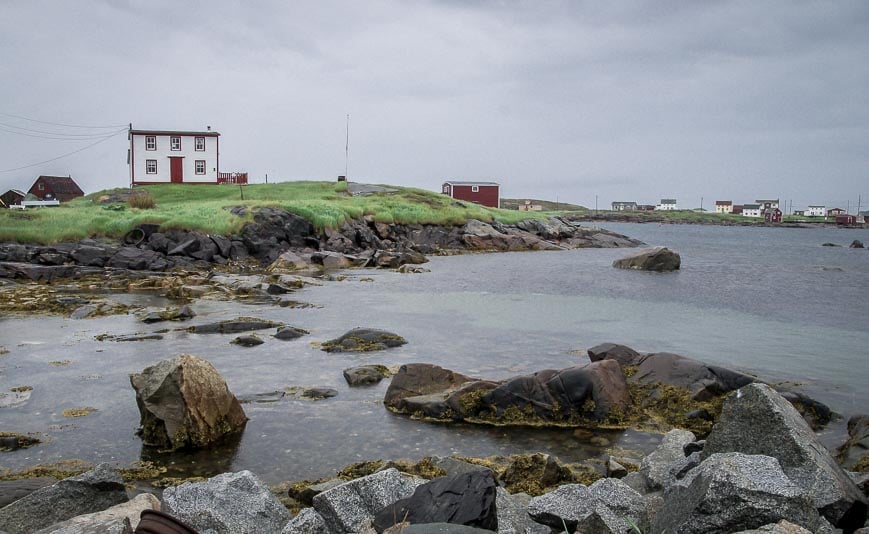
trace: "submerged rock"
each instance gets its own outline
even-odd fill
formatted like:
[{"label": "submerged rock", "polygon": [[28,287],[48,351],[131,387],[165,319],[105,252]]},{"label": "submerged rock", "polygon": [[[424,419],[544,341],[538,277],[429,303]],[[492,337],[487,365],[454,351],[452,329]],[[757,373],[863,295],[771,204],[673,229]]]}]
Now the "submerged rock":
[{"label": "submerged rock", "polygon": [[311,332],[303,329],[290,326],[280,326],[277,330],[273,337],[277,339],[284,340],[291,340],[296,339]]},{"label": "submerged rock", "polygon": [[189,305],[184,305],[177,308],[168,308],[164,310],[156,311],[152,311],[147,313],[141,317],[141,321],[147,324],[165,321],[182,321],[190,319],[197,316]]},{"label": "submerged rock", "polygon": [[666,272],[680,270],[681,258],[679,254],[670,250],[665,247],[654,247],[656,248],[642,250],[629,256],[614,261],[612,266],[617,268],[661,272]]},{"label": "submerged rock", "polygon": [[284,325],[282,323],[266,320],[249,317],[238,317],[240,318],[201,325],[189,326],[186,331],[199,334],[209,334],[216,333],[225,334],[245,332],[279,327]]},{"label": "submerged rock", "polygon": [[239,336],[233,339],[230,343],[245,347],[251,347],[260,345],[264,343],[262,339],[254,334],[246,335]]},{"label": "submerged rock", "polygon": [[326,341],[322,345],[322,350],[329,352],[365,352],[382,350],[400,346],[408,343],[404,338],[398,335],[387,331],[367,328],[356,328],[344,334],[338,338]]},{"label": "submerged rock", "polygon": [[225,436],[242,431],[247,419],[241,406],[220,375],[209,362],[195,356],[185,354],[170,360],[164,360],[153,366],[144,369],[142,373],[130,375],[130,381],[136,392],[136,399],[141,418],[139,434],[144,444],[171,450],[203,447],[220,440]]},{"label": "submerged rock", "polygon": [[355,386],[377,384],[383,379],[389,377],[391,373],[388,368],[382,365],[367,365],[344,369],[343,375],[349,386]]}]

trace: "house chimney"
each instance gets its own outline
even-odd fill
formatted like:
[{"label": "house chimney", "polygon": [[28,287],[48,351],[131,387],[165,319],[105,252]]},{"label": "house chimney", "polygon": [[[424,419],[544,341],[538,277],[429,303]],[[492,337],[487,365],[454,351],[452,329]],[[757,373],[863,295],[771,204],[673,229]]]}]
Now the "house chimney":
[{"label": "house chimney", "polygon": [[211,131],[211,126],[209,126],[211,125],[207,126],[207,131]]}]

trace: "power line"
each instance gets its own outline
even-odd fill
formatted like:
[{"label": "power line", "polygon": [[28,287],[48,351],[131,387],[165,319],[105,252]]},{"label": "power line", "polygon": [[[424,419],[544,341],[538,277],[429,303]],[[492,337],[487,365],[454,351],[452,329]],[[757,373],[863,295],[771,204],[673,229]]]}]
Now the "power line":
[{"label": "power line", "polygon": [[126,129],[114,133],[82,148],[76,150],[47,160],[15,168],[0,170],[0,173],[11,172],[25,169],[37,166],[58,160],[63,158],[83,151],[118,135],[127,131]]},{"label": "power line", "polygon": [[0,112],[0,115],[16,118],[33,122],[43,124],[75,128],[92,129],[114,129],[128,126],[125,124],[112,125],[104,126],[95,126],[75,125],[62,123],[58,123],[38,120],[18,115]]},{"label": "power line", "polygon": [[125,130],[121,130],[109,133],[104,132],[99,134],[95,134],[79,135],[75,137],[68,137],[60,135],[51,134],[45,135],[22,132],[6,129],[5,125],[0,122],[0,131],[12,134],[24,136],[41,139],[72,141],[84,141],[97,139],[101,139],[108,136],[112,136]]},{"label": "power line", "polygon": [[[9,128],[16,130],[20,130],[24,132],[29,132],[49,135],[61,137],[75,138],[80,137],[92,137],[108,135],[111,132],[97,132],[73,133],[57,131],[49,131],[29,128],[3,122],[0,122],[0,127]],[[12,133],[19,133],[17,132],[9,132]]]}]

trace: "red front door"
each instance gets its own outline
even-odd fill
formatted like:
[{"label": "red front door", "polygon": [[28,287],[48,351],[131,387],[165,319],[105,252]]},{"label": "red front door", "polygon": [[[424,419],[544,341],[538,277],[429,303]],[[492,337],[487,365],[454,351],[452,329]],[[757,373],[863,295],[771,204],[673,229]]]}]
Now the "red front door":
[{"label": "red front door", "polygon": [[175,157],[170,157],[170,178],[172,183],[183,183],[183,165],[182,167],[183,158]]}]

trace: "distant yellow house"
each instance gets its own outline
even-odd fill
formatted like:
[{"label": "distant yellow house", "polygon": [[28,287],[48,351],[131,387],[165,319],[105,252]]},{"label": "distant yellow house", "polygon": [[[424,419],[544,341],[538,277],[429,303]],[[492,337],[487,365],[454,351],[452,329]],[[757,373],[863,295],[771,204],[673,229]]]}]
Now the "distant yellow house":
[{"label": "distant yellow house", "polygon": [[527,200],[523,202],[525,203],[519,205],[518,208],[519,211],[542,211],[543,209],[542,205],[538,204],[534,204],[532,200]]},{"label": "distant yellow house", "polygon": [[715,201],[715,209],[716,213],[722,214],[726,214],[733,213],[733,205],[732,201],[726,200],[727,201],[721,200],[723,201]]}]

